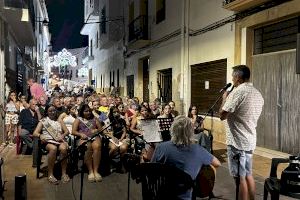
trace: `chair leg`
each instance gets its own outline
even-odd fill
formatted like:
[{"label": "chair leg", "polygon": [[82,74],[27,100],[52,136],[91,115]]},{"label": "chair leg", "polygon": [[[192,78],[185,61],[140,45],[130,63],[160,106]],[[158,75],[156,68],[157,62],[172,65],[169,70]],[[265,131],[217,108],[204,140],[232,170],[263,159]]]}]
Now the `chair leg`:
[{"label": "chair leg", "polygon": [[36,178],[39,179],[39,178],[41,163],[42,154],[41,149],[40,140],[36,140],[35,142],[37,143],[34,150],[33,155],[33,165],[36,164]]},{"label": "chair leg", "polygon": [[268,191],[266,187],[267,187],[265,183],[264,186],[264,191],[263,200],[267,200],[268,196]]},{"label": "chair leg", "polygon": [[279,193],[275,192],[276,193],[271,193],[271,200],[279,200],[279,195],[280,197]]}]

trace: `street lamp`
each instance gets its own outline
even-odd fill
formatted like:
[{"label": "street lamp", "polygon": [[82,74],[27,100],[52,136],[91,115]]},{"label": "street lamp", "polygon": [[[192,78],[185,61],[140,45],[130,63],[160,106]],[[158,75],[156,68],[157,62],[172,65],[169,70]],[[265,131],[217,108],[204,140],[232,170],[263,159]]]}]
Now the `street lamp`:
[{"label": "street lamp", "polygon": [[63,50],[57,53],[59,54],[55,55],[54,56],[53,61],[53,65],[57,67],[59,67],[59,74],[62,66],[63,67],[64,67],[63,84],[64,86],[64,82],[66,71],[66,67],[69,65],[73,67],[77,66],[76,57],[74,56],[64,48],[65,49],[61,49]]}]

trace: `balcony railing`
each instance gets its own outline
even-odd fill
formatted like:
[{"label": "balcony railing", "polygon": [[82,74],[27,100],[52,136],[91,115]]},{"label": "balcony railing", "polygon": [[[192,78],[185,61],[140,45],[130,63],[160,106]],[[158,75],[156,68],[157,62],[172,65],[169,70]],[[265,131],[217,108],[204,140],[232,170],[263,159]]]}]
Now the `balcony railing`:
[{"label": "balcony railing", "polygon": [[233,11],[239,12],[252,8],[259,6],[271,0],[223,0],[223,8]]},{"label": "balcony railing", "polygon": [[18,8],[16,9],[28,8],[28,0],[4,0],[4,7],[11,8]]},{"label": "balcony railing", "polygon": [[148,40],[148,17],[145,15],[140,15],[140,16],[133,20],[129,25],[129,42],[140,40]]}]

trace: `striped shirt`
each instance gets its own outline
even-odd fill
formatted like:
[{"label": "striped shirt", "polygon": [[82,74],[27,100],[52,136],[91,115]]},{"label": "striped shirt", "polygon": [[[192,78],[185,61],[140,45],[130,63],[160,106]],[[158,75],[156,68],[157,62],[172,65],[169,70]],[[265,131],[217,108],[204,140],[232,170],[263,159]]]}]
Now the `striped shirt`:
[{"label": "striped shirt", "polygon": [[231,145],[240,150],[249,151],[255,149],[256,145],[256,130],[257,122],[261,113],[264,102],[263,98],[260,92],[255,88],[254,88],[252,83],[246,82],[241,84],[232,91],[228,96],[222,109],[228,113],[227,120],[225,121],[226,135],[226,139],[227,145]]}]

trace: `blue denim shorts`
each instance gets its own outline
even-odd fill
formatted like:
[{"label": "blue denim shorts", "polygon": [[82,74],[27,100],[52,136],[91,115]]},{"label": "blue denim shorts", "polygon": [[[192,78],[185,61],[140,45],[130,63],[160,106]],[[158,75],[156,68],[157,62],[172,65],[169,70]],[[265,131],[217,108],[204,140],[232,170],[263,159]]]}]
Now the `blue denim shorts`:
[{"label": "blue denim shorts", "polygon": [[240,158],[239,159],[240,163],[239,172],[240,177],[245,177],[251,175],[252,175],[252,158],[253,156],[252,151],[245,151],[239,150],[234,147],[230,145],[228,147],[227,145],[228,162],[229,170],[231,175],[235,177],[239,176],[238,175],[238,158],[237,160],[238,154]]}]

